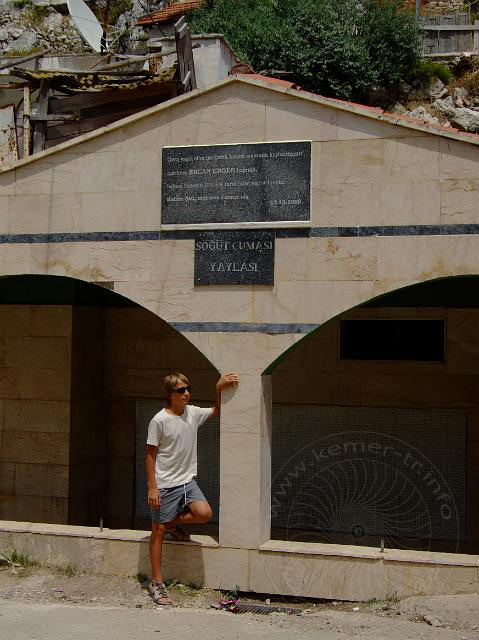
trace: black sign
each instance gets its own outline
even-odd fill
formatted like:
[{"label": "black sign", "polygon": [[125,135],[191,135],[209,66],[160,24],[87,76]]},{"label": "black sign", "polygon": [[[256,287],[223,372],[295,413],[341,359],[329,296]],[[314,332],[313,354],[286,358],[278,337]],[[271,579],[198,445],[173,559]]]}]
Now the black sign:
[{"label": "black sign", "polygon": [[253,284],[262,285],[274,285],[274,232],[262,230],[256,231],[223,231],[200,232],[195,239],[195,268],[194,281],[195,285],[249,285]]},{"label": "black sign", "polygon": [[306,142],[272,143],[178,147],[164,148],[162,163],[162,224],[188,225],[197,224],[252,222],[310,221],[311,142]]}]

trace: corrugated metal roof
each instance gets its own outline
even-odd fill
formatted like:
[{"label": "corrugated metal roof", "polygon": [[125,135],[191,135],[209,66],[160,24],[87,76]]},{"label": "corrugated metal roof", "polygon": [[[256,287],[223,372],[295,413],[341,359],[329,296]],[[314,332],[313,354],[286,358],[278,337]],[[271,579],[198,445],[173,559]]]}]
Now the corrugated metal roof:
[{"label": "corrugated metal roof", "polygon": [[167,7],[153,12],[150,15],[144,16],[138,20],[137,25],[148,25],[156,23],[162,23],[170,21],[192,11],[200,6],[205,0],[185,0],[183,1],[170,3]]}]

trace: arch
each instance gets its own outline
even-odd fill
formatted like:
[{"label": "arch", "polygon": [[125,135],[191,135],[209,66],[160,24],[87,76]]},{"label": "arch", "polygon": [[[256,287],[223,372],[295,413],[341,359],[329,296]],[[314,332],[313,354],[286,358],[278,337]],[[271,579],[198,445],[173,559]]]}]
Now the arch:
[{"label": "arch", "polygon": [[[476,392],[479,373],[479,295],[479,276],[471,275],[436,279],[397,289],[341,313],[310,333],[268,367],[273,386],[272,489],[272,537],[379,547],[382,537],[388,547],[468,553],[476,553],[479,548],[479,520],[471,498],[479,489],[474,469],[477,465],[476,444],[479,440],[479,403]],[[343,350],[349,323],[353,326],[360,320],[377,329],[379,321],[387,325],[427,330],[413,355],[380,356],[356,350],[352,355]],[[436,356],[420,355],[428,339],[437,346]],[[380,332],[370,334],[374,340]]]},{"label": "arch", "polygon": [[[161,378],[171,370],[183,370],[189,375],[195,394],[192,398],[200,404],[214,402],[214,384],[219,373],[208,359],[184,336],[168,323],[137,303],[105,287],[62,276],[17,275],[0,278],[0,401],[4,414],[0,444],[0,519],[88,525],[98,525],[101,518],[105,526],[116,528],[145,528],[147,516],[140,507],[145,435],[149,419],[162,405]],[[219,490],[219,430],[212,428],[198,435],[200,475],[218,516]]]},{"label": "arch", "polygon": [[297,349],[307,340],[330,323],[345,315],[357,309],[388,305],[400,307],[427,306],[438,306],[437,295],[443,295],[442,301],[447,303],[440,306],[455,306],[459,308],[467,308],[471,301],[467,297],[470,286],[477,286],[479,295],[479,275],[471,274],[469,275],[452,276],[436,278],[398,288],[367,300],[346,310],[343,310],[306,334],[287,349],[265,368],[262,375],[271,375],[275,369],[286,357]]}]

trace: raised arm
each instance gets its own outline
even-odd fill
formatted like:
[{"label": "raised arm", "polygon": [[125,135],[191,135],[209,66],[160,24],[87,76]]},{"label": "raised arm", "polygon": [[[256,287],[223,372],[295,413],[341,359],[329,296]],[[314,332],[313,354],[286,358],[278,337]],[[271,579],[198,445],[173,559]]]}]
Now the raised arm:
[{"label": "raised arm", "polygon": [[232,386],[236,386],[239,382],[239,376],[234,373],[228,373],[221,376],[216,385],[216,392],[215,405],[212,412],[211,417],[215,417],[220,414],[221,404],[221,393],[223,389]]}]

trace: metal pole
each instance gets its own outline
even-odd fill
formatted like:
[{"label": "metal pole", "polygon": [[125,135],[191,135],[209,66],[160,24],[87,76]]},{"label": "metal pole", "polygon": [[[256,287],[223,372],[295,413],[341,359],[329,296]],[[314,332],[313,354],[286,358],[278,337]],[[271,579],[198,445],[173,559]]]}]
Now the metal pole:
[{"label": "metal pole", "polygon": [[416,0],[416,15],[417,19],[419,17],[420,9],[420,0]]}]

